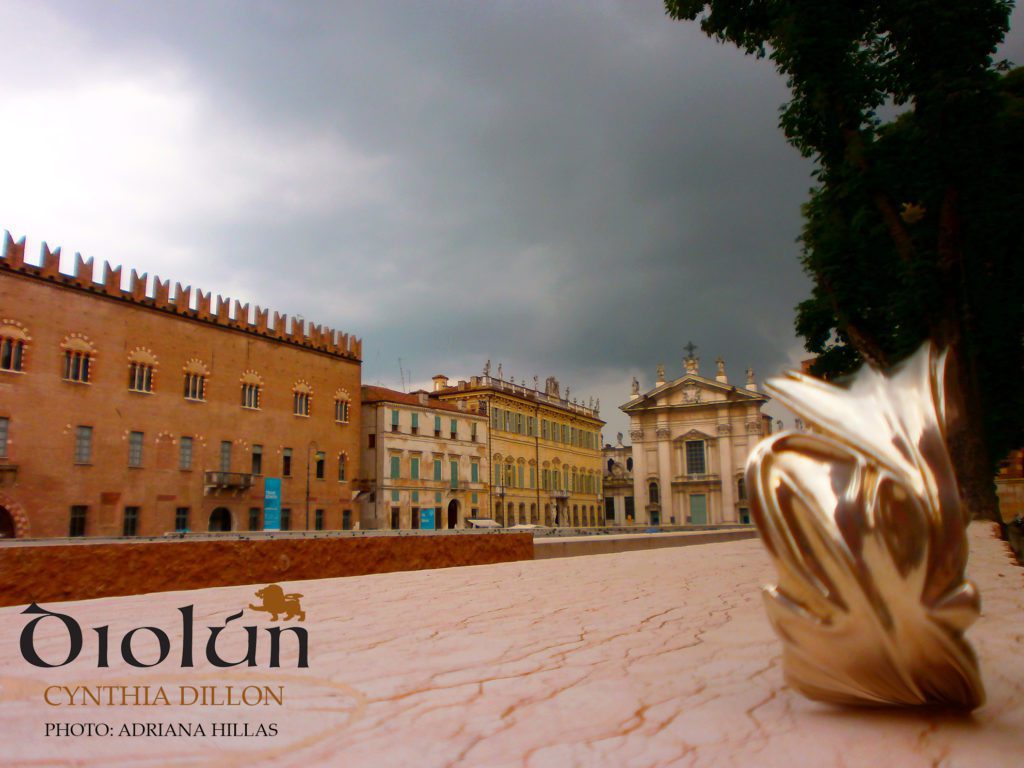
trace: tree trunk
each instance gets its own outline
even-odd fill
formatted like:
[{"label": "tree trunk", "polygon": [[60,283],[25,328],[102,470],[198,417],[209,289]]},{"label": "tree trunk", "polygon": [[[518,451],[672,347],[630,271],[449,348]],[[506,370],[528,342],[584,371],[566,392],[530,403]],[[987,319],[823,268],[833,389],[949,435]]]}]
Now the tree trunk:
[{"label": "tree trunk", "polygon": [[970,374],[972,366],[964,364],[966,355],[960,342],[950,345],[953,357],[952,368],[945,387],[948,394],[947,409],[947,445],[960,488],[962,499],[970,519],[987,519],[1002,524],[995,487],[993,466],[985,439],[977,383]]},{"label": "tree trunk", "polygon": [[986,441],[977,360],[969,345],[974,323],[973,310],[967,289],[958,191],[955,185],[951,184],[946,189],[939,214],[937,250],[942,299],[942,314],[930,322],[932,338],[939,344],[949,348],[953,357],[952,375],[945,385],[955,389],[950,401],[955,404],[956,417],[947,420],[947,444],[960,486],[962,499],[971,518],[992,520],[1002,525],[994,481],[994,467]]}]

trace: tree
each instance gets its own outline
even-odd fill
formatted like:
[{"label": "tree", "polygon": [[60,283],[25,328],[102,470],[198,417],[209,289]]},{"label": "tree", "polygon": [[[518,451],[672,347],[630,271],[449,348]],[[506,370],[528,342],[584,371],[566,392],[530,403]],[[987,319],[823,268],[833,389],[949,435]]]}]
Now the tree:
[{"label": "tree", "polygon": [[[802,265],[814,282],[812,296],[798,306],[796,326],[809,351],[818,355],[813,372],[835,376],[850,372],[865,360],[884,366],[895,363],[929,337],[953,350],[961,418],[950,421],[947,443],[965,501],[975,516],[999,521],[993,478],[997,461],[1024,441],[1024,303],[1020,294],[1024,281],[1024,154],[1019,137],[1024,133],[1024,73],[999,74],[1009,67],[992,59],[1007,30],[1012,3],[1006,0],[881,0],[872,3],[853,0],[666,0],[667,14],[678,20],[699,20],[704,33],[759,57],[767,56],[786,79],[792,99],[781,108],[780,126],[791,144],[815,162],[816,185],[804,210]],[[878,111],[900,113],[885,123]]]}]

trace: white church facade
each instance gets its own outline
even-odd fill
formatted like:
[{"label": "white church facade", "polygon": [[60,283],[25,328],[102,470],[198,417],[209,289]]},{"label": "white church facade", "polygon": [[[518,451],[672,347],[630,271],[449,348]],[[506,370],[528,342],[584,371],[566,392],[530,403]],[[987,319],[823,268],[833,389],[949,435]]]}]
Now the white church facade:
[{"label": "white church facade", "polygon": [[685,373],[669,382],[660,364],[654,388],[642,393],[637,379],[633,380],[631,399],[620,407],[630,418],[634,502],[637,524],[673,526],[750,523],[749,507],[743,477],[747,457],[758,441],[771,432],[771,416],[760,411],[770,398],[759,391],[750,368],[742,386],[729,383],[722,358],[717,359],[715,378],[702,377],[692,343],[684,361]]}]

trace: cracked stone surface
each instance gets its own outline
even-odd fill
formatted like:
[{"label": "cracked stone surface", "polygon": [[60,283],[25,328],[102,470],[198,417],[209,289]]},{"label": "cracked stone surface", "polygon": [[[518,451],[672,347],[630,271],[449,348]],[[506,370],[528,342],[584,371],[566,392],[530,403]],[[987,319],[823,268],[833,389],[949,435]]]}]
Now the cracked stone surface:
[{"label": "cracked stone surface", "polygon": [[[263,635],[258,668],[215,669],[201,659],[210,626],[222,626],[225,618],[254,601],[254,587],[233,587],[45,605],[73,616],[84,627],[86,648],[75,662],[56,669],[36,669],[20,659],[18,637],[28,620],[19,607],[0,608],[0,761],[3,765],[584,766],[986,766],[1020,766],[1024,749],[1024,574],[986,525],[974,525],[969,575],[981,588],[984,614],[968,634],[980,657],[989,702],[972,715],[833,708],[808,701],[784,686],[779,646],[763,612],[759,586],[775,577],[758,540],[668,549],[300,582],[283,585],[302,596],[310,639],[310,669],[298,669],[286,640],[281,669],[268,669]],[[283,685],[285,706],[46,706],[41,695],[46,685],[163,685],[173,700],[180,685]],[[169,660],[149,669],[130,668],[112,651],[109,669],[97,669],[95,626],[110,625],[111,649],[130,628],[146,625],[164,628],[172,639]],[[206,737],[44,737],[44,723],[203,723]],[[195,604],[196,669],[180,669],[181,622],[177,607]],[[44,659],[60,660],[67,654],[66,636],[52,619],[40,623],[35,646]],[[277,724],[276,737],[209,736],[214,723]],[[245,632],[230,624],[217,648],[227,660],[243,657]],[[236,625],[274,626],[267,615],[247,610]],[[150,636],[138,639],[139,659],[151,660],[157,652]]]}]

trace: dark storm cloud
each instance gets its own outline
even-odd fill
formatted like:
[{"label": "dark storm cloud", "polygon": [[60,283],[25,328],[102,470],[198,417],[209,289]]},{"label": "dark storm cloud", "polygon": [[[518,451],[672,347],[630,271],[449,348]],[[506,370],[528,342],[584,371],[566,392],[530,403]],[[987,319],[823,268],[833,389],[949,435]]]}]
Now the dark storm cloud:
[{"label": "dark storm cloud", "polygon": [[[327,135],[367,162],[367,195],[326,204],[281,206],[290,190],[274,189],[231,217],[195,214],[172,234],[180,248],[210,257],[203,272],[262,303],[351,330],[364,337],[364,380],[396,383],[399,356],[419,381],[440,370],[453,376],[477,372],[484,359],[503,360],[517,378],[553,373],[583,396],[600,395],[611,432],[626,424],[614,407],[627,398],[629,378],[638,370],[647,386],[659,361],[679,376],[682,345],[691,338],[700,346],[706,372],[721,353],[735,381],[749,364],[761,371],[778,370],[800,348],[792,332],[793,307],[809,290],[798,266],[799,207],[809,185],[809,166],[785,143],[775,124],[786,90],[769,65],[707,40],[694,25],[669,21],[658,2],[402,3],[74,3],[53,6],[80,31],[107,68],[173,64],[219,113],[272,137],[271,154]],[[196,184],[220,184],[196,167]]]}]

